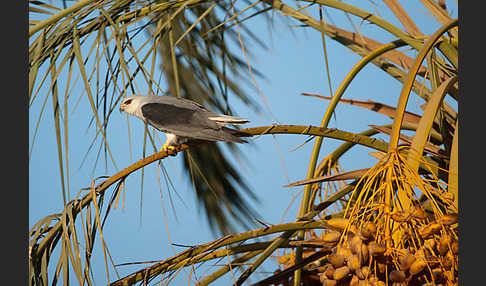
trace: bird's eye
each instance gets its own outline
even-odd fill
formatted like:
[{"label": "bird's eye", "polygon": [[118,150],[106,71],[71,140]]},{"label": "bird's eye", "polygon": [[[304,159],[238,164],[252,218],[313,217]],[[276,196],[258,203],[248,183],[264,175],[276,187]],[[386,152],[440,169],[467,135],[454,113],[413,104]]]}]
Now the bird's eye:
[{"label": "bird's eye", "polygon": [[128,105],[132,102],[132,99],[129,99],[125,101],[125,104]]}]

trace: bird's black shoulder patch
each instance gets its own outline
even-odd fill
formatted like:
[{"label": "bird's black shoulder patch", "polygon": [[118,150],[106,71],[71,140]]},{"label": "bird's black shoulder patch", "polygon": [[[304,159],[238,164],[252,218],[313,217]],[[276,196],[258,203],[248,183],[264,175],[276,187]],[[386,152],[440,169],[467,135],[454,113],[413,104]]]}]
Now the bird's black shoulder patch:
[{"label": "bird's black shoulder patch", "polygon": [[157,127],[176,125],[192,124],[193,122],[192,118],[195,111],[190,109],[174,106],[174,105],[158,103],[147,103],[141,107],[142,114],[149,122]]}]

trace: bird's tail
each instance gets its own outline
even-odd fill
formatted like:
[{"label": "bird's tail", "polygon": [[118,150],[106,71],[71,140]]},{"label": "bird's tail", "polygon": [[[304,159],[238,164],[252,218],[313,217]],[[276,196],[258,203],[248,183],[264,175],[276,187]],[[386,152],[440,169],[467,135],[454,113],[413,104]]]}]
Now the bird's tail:
[{"label": "bird's tail", "polygon": [[208,119],[215,121],[217,123],[222,126],[227,125],[237,125],[244,124],[249,122],[249,120],[242,118],[225,115],[219,115],[217,116],[209,117]]}]

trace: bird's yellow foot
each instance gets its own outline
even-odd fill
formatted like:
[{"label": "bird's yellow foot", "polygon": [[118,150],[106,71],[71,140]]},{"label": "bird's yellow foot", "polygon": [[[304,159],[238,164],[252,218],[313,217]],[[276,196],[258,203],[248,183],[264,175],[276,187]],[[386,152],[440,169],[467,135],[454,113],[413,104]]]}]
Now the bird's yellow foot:
[{"label": "bird's yellow foot", "polygon": [[168,155],[175,156],[176,156],[179,149],[177,146],[167,144],[164,144],[160,150],[160,152],[164,151],[168,153]]}]

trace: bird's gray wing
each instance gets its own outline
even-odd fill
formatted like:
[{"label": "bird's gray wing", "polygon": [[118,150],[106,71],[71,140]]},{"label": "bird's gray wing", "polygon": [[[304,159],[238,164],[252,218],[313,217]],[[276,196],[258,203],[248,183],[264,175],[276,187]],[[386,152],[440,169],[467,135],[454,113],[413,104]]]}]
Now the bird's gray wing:
[{"label": "bird's gray wing", "polygon": [[183,137],[212,141],[234,141],[235,136],[225,131],[213,121],[208,119],[204,110],[199,109],[195,109],[191,106],[185,107],[180,104],[175,105],[171,103],[146,103],[141,108],[142,113],[146,121],[151,125],[163,132],[170,133]]},{"label": "bird's gray wing", "polygon": [[186,109],[202,111],[203,112],[211,113],[211,115],[218,115],[218,114],[207,109],[202,105],[196,102],[183,98],[179,98],[171,96],[152,96],[152,103],[158,103],[162,104],[169,105]]}]

